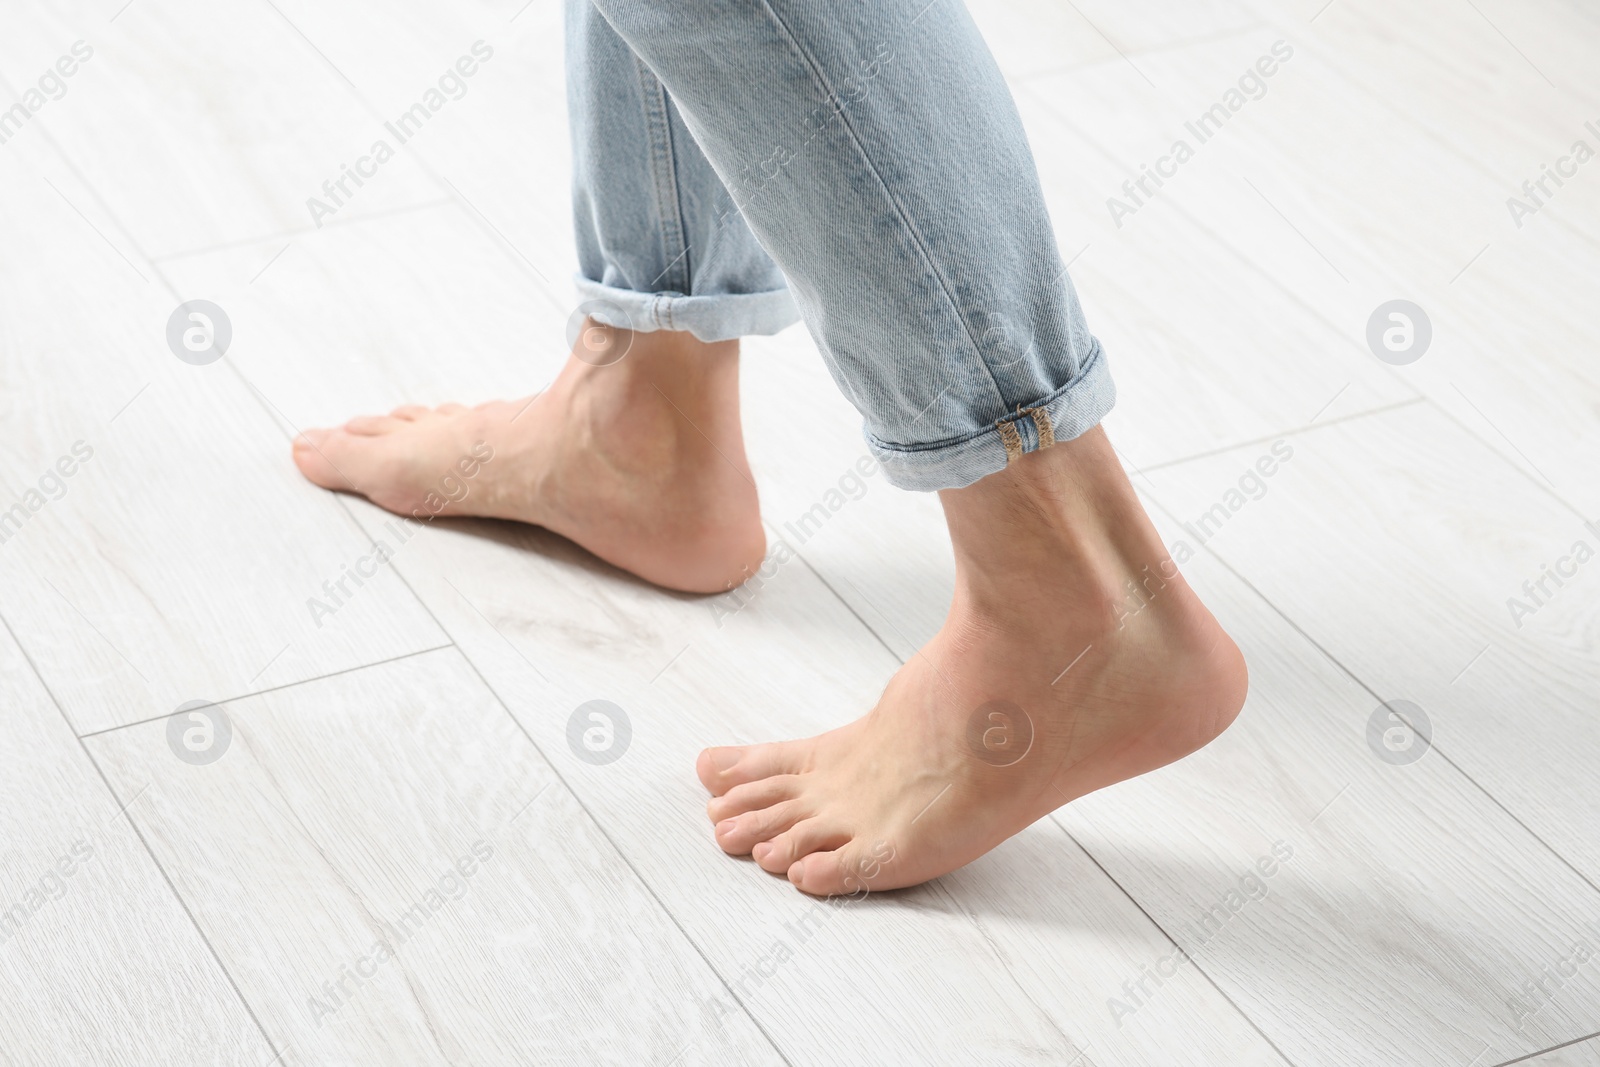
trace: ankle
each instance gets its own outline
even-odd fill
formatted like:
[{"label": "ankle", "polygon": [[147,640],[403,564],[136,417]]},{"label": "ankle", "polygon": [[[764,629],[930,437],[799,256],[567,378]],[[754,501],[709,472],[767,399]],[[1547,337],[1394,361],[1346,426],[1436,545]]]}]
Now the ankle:
[{"label": "ankle", "polygon": [[560,378],[575,388],[624,400],[667,395],[674,403],[702,408],[725,401],[728,393],[737,398],[739,351],[738,339],[707,343],[686,332],[664,330],[643,332],[620,329],[587,320],[575,343]]},{"label": "ankle", "polygon": [[1088,625],[1116,625],[1132,588],[1163,586],[1177,579],[1176,571],[1102,431],[1096,428],[1085,435],[1021,457],[1003,470],[962,489],[941,491],[956,558],[957,600],[982,613],[1015,612],[1031,602],[1048,601],[1053,610]]},{"label": "ankle", "polygon": [[608,454],[614,462],[630,467],[694,466],[718,453],[742,464],[744,455],[739,404],[739,341],[707,342],[681,331],[634,332],[588,321],[551,391],[558,406],[570,415],[569,429],[577,434],[581,447]]}]

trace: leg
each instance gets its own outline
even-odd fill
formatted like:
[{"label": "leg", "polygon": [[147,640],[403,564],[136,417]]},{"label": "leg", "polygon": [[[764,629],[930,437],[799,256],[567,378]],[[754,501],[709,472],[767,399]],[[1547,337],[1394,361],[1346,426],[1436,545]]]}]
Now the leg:
[{"label": "leg", "polygon": [[913,885],[964,864],[1065,802],[1176,759],[1211,740],[1239,713],[1247,678],[1238,650],[1176,572],[1098,425],[1113,397],[1104,362],[1056,253],[1027,146],[1004,84],[963,9],[955,0],[824,4],[811,0],[690,0],[667,6],[636,0],[594,1],[668,88],[750,225],[784,270],[835,377],[866,419],[868,442],[896,485],[940,490],[958,562],[956,592],[947,624],[891,681],[875,708],[858,722],[806,741],[704,751],[698,765],[719,844],[816,894]]},{"label": "leg", "polygon": [[780,267],[838,385],[865,418],[867,441],[897,486],[927,490],[964,486],[1049,441],[1070,439],[1097,424],[1112,405],[1113,391],[1100,347],[1090,333],[1056,248],[1029,147],[1007,88],[960,0],[688,0],[668,5],[642,0],[592,0],[595,6],[666,86],[689,128],[755,234]]},{"label": "leg", "polygon": [[[581,270],[576,282],[587,314],[566,366],[553,384],[536,398],[478,406],[402,407],[388,416],[357,418],[336,430],[309,430],[295,442],[294,458],[308,478],[327,488],[357,492],[400,514],[482,515],[536,523],[567,536],[601,557],[658,584],[687,591],[721,592],[759,567],[766,544],[740,430],[737,337],[780,330],[797,318],[781,274],[756,242],[657,79],[587,2],[573,2],[568,11],[568,70],[575,166],[574,211]],[[453,474],[463,458],[475,472],[470,479]]]}]

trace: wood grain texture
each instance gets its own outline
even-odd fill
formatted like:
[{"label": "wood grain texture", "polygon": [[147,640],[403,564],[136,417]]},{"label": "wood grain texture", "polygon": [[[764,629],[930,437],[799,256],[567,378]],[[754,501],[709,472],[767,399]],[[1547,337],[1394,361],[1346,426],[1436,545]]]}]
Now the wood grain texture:
[{"label": "wood grain texture", "polygon": [[232,742],[218,761],[198,767],[173,758],[162,722],[140,725],[89,740],[120,793],[149,786],[133,816],[289,1063],[781,1063],[739,1008],[713,1013],[722,986],[576,800],[455,650],[447,649],[231,703]]},{"label": "wood grain texture", "polygon": [[1544,1054],[1525,1061],[1527,1067],[1595,1067],[1600,1064],[1600,1038],[1591,1038]]},{"label": "wood grain texture", "polygon": [[[1238,244],[1236,227],[1283,226],[1268,208],[1225,219],[1182,210],[1175,191],[1219,163],[1214,144],[1198,144],[1193,159],[1131,214],[1113,215],[1108,203],[1136,204],[1122,187],[1169,154],[1187,122],[1219,95],[1258,54],[1229,38],[1241,55],[1207,81],[1212,99],[1191,95],[1192,103],[1175,102],[1173,89],[1153,89],[1134,71],[1105,64],[1023,84],[1018,93],[1062,251],[1092,328],[1106,349],[1118,391],[1118,405],[1107,420],[1129,462],[1138,466],[1162,463],[1303,427],[1314,418],[1335,418],[1413,399],[1418,393],[1352,342],[1342,323]],[[1164,51],[1146,57],[1142,64],[1158,78],[1171,53]],[[1319,262],[1326,286],[1340,284],[1333,272]],[[1274,105],[1270,95],[1254,106]]]},{"label": "wood grain texture", "polygon": [[[70,171],[38,146],[11,144],[0,158],[0,193],[11,207],[0,218],[0,288],[9,311],[0,344],[0,379],[7,432],[0,448],[0,567],[8,618],[80,733],[168,714],[185,700],[216,700],[440,645],[443,635],[392,573],[382,570],[333,601],[321,585],[339,581],[367,553],[366,542],[334,498],[306,484],[286,462],[287,436],[225,360],[200,367],[181,362],[167,346],[168,318],[178,303]],[[249,312],[235,308],[234,335],[246,339],[259,327]],[[337,610],[314,614],[307,602],[314,597]]]},{"label": "wood grain texture", "polygon": [[309,0],[281,0],[281,8],[360,88],[360,96],[375,113],[394,119],[411,107],[463,56],[475,72],[450,89],[448,101],[403,148],[429,170],[445,193],[495,245],[513,277],[521,277],[528,292],[565,316],[577,306],[571,282],[577,263],[571,206],[572,171],[566,107],[562,4],[548,0],[411,6],[397,19],[393,5],[374,0],[328,5]]},{"label": "wood grain texture", "polygon": [[[1410,62],[1425,60],[1459,76],[1447,85],[1468,92],[1494,92],[1502,101],[1533,98],[1549,105],[1561,97],[1592,104],[1600,97],[1587,73],[1595,35],[1600,32],[1600,19],[1591,6],[1566,0],[1530,0],[1524,4],[1503,0],[1484,0],[1464,9],[1441,0],[1424,0],[1396,13],[1368,0],[1330,8],[1318,18],[1319,0],[1248,0],[1247,6],[1267,21],[1287,25],[1306,25],[1314,33],[1352,48],[1403,50]],[[1483,120],[1459,115],[1457,122],[1464,125]],[[1404,79],[1408,74],[1395,71],[1391,76]]]},{"label": "wood grain texture", "polygon": [[[180,289],[205,280],[218,300],[255,325],[236,341],[232,361],[293,427],[340,425],[357,412],[380,413],[406,403],[476,402],[532,394],[552,379],[566,356],[565,313],[542,298],[532,278],[514,267],[512,255],[475,225],[469,209],[446,204],[388,218],[379,225],[351,224],[296,239],[266,270],[262,269],[283,244],[268,242],[168,261],[163,269]],[[286,436],[274,458],[288,462],[289,442]]]},{"label": "wood grain texture", "polygon": [[1,1056],[7,1064],[97,1063],[111,1065],[174,1064],[263,1066],[274,1054],[120,808],[144,803],[136,787],[118,798],[108,789],[7,630],[0,628],[0,725],[6,737],[0,748],[0,990],[0,1034],[4,1034]]},{"label": "wood grain texture", "polygon": [[1143,52],[1174,46],[1184,41],[1231,32],[1260,21],[1261,13],[1233,0],[1212,0],[1179,6],[1157,2],[1114,3],[1106,0],[1083,0],[1069,4],[1056,4],[1041,0],[1010,0],[1004,3],[967,5],[1006,75],[1014,81],[1089,63],[1114,63],[1136,68]]},{"label": "wood grain texture", "polygon": [[[1572,562],[1579,540],[1594,551],[1600,537],[1548,493],[1427,404],[1308,432],[1294,439],[1294,458],[1267,483],[1268,491],[1227,517],[1201,521],[1252,464],[1257,455],[1241,451],[1151,473],[1152,492],[1267,598],[1383,699],[1413,700],[1431,718],[1438,749],[1593,882],[1600,882],[1600,854],[1590,829],[1600,817],[1600,797],[1591,770],[1600,752],[1591,714],[1600,696],[1600,617],[1596,609],[1600,569]],[[1537,605],[1523,587],[1565,556],[1573,573],[1558,587],[1548,578]],[[1512,597],[1528,606],[1513,618]]]},{"label": "wood grain texture", "polygon": [[[306,200],[326,196],[322,184],[336,179],[384,134],[381,120],[364,107],[354,88],[272,4],[215,4],[196,0],[108,9],[85,0],[46,4],[27,0],[8,9],[7,33],[0,43],[0,62],[14,91],[21,92],[81,39],[94,53],[66,83],[68,91],[41,110],[21,136],[54,140],[143,252],[152,257],[317,226]],[[412,156],[401,151],[351,196],[335,218],[375,214],[440,198],[447,191],[430,180]]]},{"label": "wood grain texture", "polygon": [[[1118,166],[1096,182],[1071,182],[1089,222],[1109,218],[1103,198],[1155,162],[1180,138],[1195,146],[1195,156],[1129,217],[1113,242],[1093,241],[1075,271],[1092,319],[1104,298],[1096,272],[1135,243],[1150,249],[1203,247],[1181,235],[1191,225],[1218,242],[1207,255],[1229,284],[1264,276],[1298,311],[1271,314],[1272,321],[1315,320],[1345,365],[1321,360],[1329,405],[1321,420],[1372,405],[1352,404],[1368,375],[1383,373],[1406,391],[1427,395],[1490,445],[1591,515],[1600,509],[1591,469],[1600,459],[1600,385],[1593,356],[1600,339],[1583,309],[1592,303],[1600,262],[1600,188],[1579,173],[1518,227],[1507,210],[1507,199],[1581,137],[1600,152],[1581,105],[1551,105],[1542,92],[1497,81],[1455,94],[1456,108],[1475,117],[1458,121],[1438,86],[1464,74],[1427,51],[1414,56],[1404,77],[1393,73],[1393,54],[1358,51],[1290,25],[1161,52],[1143,64],[1160,92],[1129,71],[1100,67],[1028,83],[1021,91],[1082,136],[1073,159],[1094,159],[1091,147],[1115,156]],[[1433,344],[1419,362],[1387,369],[1370,357],[1367,321],[1379,305],[1398,296],[1420,304],[1432,322]],[[1279,40],[1291,43],[1294,53],[1222,130],[1201,144],[1186,126]],[[1110,272],[1124,281],[1139,278],[1136,261],[1128,258]],[[1126,391],[1115,426],[1127,410],[1150,402]],[[1261,387],[1221,376],[1246,399]],[[1491,63],[1463,42],[1477,70]],[[1204,408],[1226,412],[1241,400],[1230,398]],[[1129,453],[1141,466],[1163,457]],[[1242,302],[1228,319],[1250,320]]]},{"label": "wood grain texture", "polygon": [[1118,61],[1117,46],[1071,7],[1035,0],[1018,0],[1009,3],[968,5],[968,10],[1008,80],[1016,81],[1083,64]]},{"label": "wood grain texture", "polygon": [[[1385,762],[1369,742],[1369,722],[1379,706],[1353,663],[1353,679],[1212,558],[1203,555],[1184,566],[1186,575],[1244,650],[1251,672],[1252,694],[1238,722],[1217,742],[1174,766],[1085,798],[1055,815],[1295,1064],[1388,1062],[1448,1066],[1470,1062],[1499,1063],[1593,1031],[1600,968],[1577,966],[1548,997],[1527,993],[1525,984],[1559,972],[1580,941],[1600,946],[1600,893],[1452,764],[1430,752],[1410,765]],[[1411,645],[1412,671],[1428,662],[1425,646]],[[1451,755],[1442,723],[1433,733],[1442,754]],[[1173,524],[1164,523],[1169,544],[1187,535]],[[1263,878],[1262,857],[1277,871]]]}]

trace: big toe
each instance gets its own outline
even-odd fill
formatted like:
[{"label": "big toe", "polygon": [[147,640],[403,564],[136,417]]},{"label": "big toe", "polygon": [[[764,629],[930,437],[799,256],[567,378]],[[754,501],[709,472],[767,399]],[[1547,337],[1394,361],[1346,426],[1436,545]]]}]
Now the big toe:
[{"label": "big toe", "polygon": [[870,844],[858,838],[831,850],[821,848],[800,856],[787,866],[786,873],[789,881],[804,893],[815,896],[854,895],[903,884],[890,876],[895,852],[883,842]]},{"label": "big toe", "polygon": [[353,477],[359,462],[351,435],[341,430],[308,429],[294,438],[292,455],[297,466],[306,478],[322,488],[344,491],[359,491]]}]

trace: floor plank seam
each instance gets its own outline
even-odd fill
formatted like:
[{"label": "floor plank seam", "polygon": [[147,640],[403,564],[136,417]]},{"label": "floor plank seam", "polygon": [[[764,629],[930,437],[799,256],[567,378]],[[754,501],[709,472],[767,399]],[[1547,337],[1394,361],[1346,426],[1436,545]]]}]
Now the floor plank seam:
[{"label": "floor plank seam", "polygon": [[[894,650],[877,630],[862,617],[859,613],[809,561],[800,547],[791,546],[796,556],[805,567],[828,591],[879,643],[898,665],[905,662]],[[779,540],[783,540],[781,533],[764,518],[763,523]]]},{"label": "floor plank seam", "polygon": [[1520,474],[1583,523],[1587,524],[1592,520],[1568,499],[1547,478],[1536,478],[1524,467],[1509,456],[1491,440],[1465,423],[1446,407],[1429,397],[1428,399],[1434,408]]},{"label": "floor plank seam", "polygon": [[[1331,319],[1318,307],[1306,301],[1296,290],[1286,287],[1280,277],[1262,269],[1259,263],[1237,249],[1231,239],[1213,229],[1181,200],[1172,202],[1171,208],[1197,230],[1211,239],[1214,246],[1231,256],[1238,265],[1278,292],[1312,319],[1325,327],[1336,336],[1345,338],[1346,332],[1342,324]],[[1028,89],[1031,96],[1064,125],[1088,140],[1093,140],[1091,133],[1078,125],[1031,85]],[[1417,398],[1423,394],[1413,386],[1394,367],[1387,368],[1389,379],[1401,382]],[[1105,157],[1131,173],[1133,166],[1107,149],[1102,149]]]},{"label": "floor plank seam", "polygon": [[[755,1016],[695,939],[687,932],[679,918],[665,902],[604,825],[566,778],[466,650],[452,638],[453,646],[514,726],[550,770],[555,779],[605,840],[613,852],[692,949],[786,1066],[794,1066],[762,1021]],[[398,563],[393,567],[396,574],[444,634],[451,634],[426,601],[414,588]]]},{"label": "floor plank seam", "polygon": [[352,216],[337,218],[315,226],[274,231],[205,246],[164,253],[146,258],[152,265],[186,259],[253,245],[308,236],[323,230],[382,220],[395,216],[408,214],[446,205],[456,206],[452,197],[442,196],[433,199]]},{"label": "floor plank seam", "polygon": [[1530,1054],[1496,1064],[1492,1067],[1512,1067],[1516,1064],[1523,1063],[1562,1049],[1574,1046],[1593,1039],[1600,1038],[1600,1030],[1596,1032],[1573,1039]]},{"label": "floor plank seam", "polygon": [[[210,707],[228,705],[256,697],[311,684],[333,678],[362,671],[456,647],[453,641],[445,644],[401,654],[378,661],[349,667],[263,689],[255,690],[208,702],[203,706]],[[168,712],[135,721],[76,735],[81,739],[101,736],[168,718],[172,713]]]},{"label": "floor plank seam", "polygon": [[1197,460],[1209,458],[1240,449],[1273,442],[1286,437],[1300,435],[1327,427],[1382,414],[1428,401],[1426,396],[1420,394],[1414,397],[1373,408],[1346,414],[1321,422],[1315,422],[1249,440],[1233,443],[1203,452],[1140,466],[1136,469],[1135,474],[1166,469]]},{"label": "floor plank seam", "polygon": [[1139,900],[1109,872],[1096,856],[1061,822],[1057,812],[1051,812],[1048,818],[1122,893],[1145,918],[1175,949],[1184,952],[1190,963],[1206,981],[1255,1031],[1279,1056],[1288,1067],[1298,1067],[1257,1023],[1255,1019],[1242,1009],[1218,983],[1215,978],[1196,961],[1149,912]]},{"label": "floor plank seam", "polygon": [[1262,20],[1231,29],[1133,50],[1123,49],[1111,42],[1105,34],[1085,18],[1084,22],[1117,51],[1116,56],[1068,64],[1061,67],[1022,75],[1007,75],[1007,81],[1012,84],[1025,84],[1054,77],[1091,70],[1096,67],[1121,63],[1135,57],[1146,57],[1191,47],[1213,44],[1245,36],[1266,29],[1279,28],[1275,24]]},{"label": "floor plank seam", "polygon": [[109,779],[82,737],[78,736],[57,695],[45,679],[4,614],[0,611],[0,622],[34,677],[48,696],[85,757],[119,809],[117,814],[125,816],[146,855],[154,865],[175,901],[183,911],[243,1008],[274,1055],[268,1066],[279,1061],[288,1049],[280,1050],[223,960],[168,872],[157,856],[128,808],[133,802],[123,805]]},{"label": "floor plank seam", "polygon": [[1036,1001],[1016,974],[1009,959],[976,912],[966,907],[960,898],[949,888],[936,879],[928,884],[931,890],[940,894],[962,915],[971,923],[991,955],[1022,998],[1066,1044],[1069,1051],[1075,1054],[1073,1059],[1064,1061],[1063,1067],[1074,1067],[1083,1060],[1091,1043],[1087,1041],[1080,1043],[1067,1033],[1056,1019]]},{"label": "floor plank seam", "polygon": [[[271,422],[280,423],[280,431],[285,424],[293,432],[289,437],[291,443],[300,433],[299,428],[251,382],[233,359],[223,359],[224,363],[237,380],[244,384]],[[358,537],[364,539],[369,547],[377,548],[376,541],[361,524],[351,509],[349,501],[342,493],[336,496],[337,507],[354,529]],[[448,645],[453,645],[454,641],[428,606],[421,601],[413,587],[401,575],[398,567],[394,567],[394,572],[418,606],[430,617],[439,633],[447,639]],[[161,283],[174,298],[182,299],[161,266],[147,259],[150,267]]]},{"label": "floor plank seam", "polygon": [[[91,183],[75,161],[51,135],[46,126],[40,130],[40,136],[52,156],[62,163],[78,182],[91,196],[104,214],[112,223],[137,256],[148,266],[155,267],[150,257],[117,213],[113,211],[98,189]],[[0,79],[0,87],[6,87],[5,82]],[[173,292],[171,287],[167,286],[169,293]]]},{"label": "floor plank seam", "polygon": [[[1225,569],[1234,576],[1324,658],[1380,704],[1385,703],[1385,698],[1302,627],[1217,550],[1207,544],[1200,546]],[[1436,741],[1430,741],[1430,750],[1436,752],[1442,760],[1524,832],[1593,891],[1600,899],[1600,886],[1540,835],[1531,829],[1494,794],[1439,747]],[[1176,521],[1180,521],[1174,512],[1152,492],[1149,497],[1164,514]]]},{"label": "floor plank seam", "polygon": [[[442,184],[450,193],[449,199],[469,215],[491,243],[502,244],[514,252],[524,267],[532,271],[535,279],[535,287],[554,309],[566,315],[570,310],[552,289],[553,283],[542,275],[529,259],[462,194],[459,189],[431,165],[421,152],[415,152],[412,157],[424,175],[436,185]],[[388,120],[361,91],[355,87],[311,41],[294,26],[299,39],[349,86],[350,94],[375,122],[384,123]]]}]

